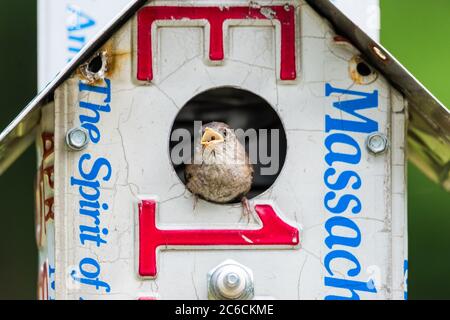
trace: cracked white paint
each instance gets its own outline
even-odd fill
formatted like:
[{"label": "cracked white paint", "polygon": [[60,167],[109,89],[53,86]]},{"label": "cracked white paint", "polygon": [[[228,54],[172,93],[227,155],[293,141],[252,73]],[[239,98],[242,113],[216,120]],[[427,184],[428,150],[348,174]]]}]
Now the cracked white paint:
[{"label": "cracked white paint", "polygon": [[[161,299],[207,299],[206,274],[226,259],[233,259],[253,270],[255,279],[255,295],[282,299],[321,299],[329,293],[323,284],[325,269],[323,265],[326,216],[323,207],[324,139],[324,115],[343,116],[331,108],[331,100],[324,97],[324,84],[329,82],[338,87],[380,91],[380,109],[368,110],[366,114],[380,123],[380,130],[393,139],[393,152],[377,158],[366,155],[361,164],[364,183],[359,194],[365,206],[363,214],[357,219],[365,238],[357,253],[363,268],[360,280],[367,280],[376,272],[377,299],[402,298],[403,290],[402,264],[406,253],[405,163],[404,144],[405,115],[401,107],[403,99],[382,76],[367,86],[354,84],[349,75],[349,62],[357,52],[354,48],[337,44],[333,40],[334,32],[326,22],[303,1],[287,1],[298,5],[298,80],[289,84],[278,82],[279,42],[276,28],[268,25],[229,28],[225,63],[218,65],[207,63],[205,56],[206,37],[201,28],[159,28],[157,48],[155,52],[155,80],[150,84],[137,81],[135,77],[135,21],[128,22],[116,35],[111,44],[115,52],[126,53],[119,58],[111,76],[112,90],[111,113],[103,117],[101,128],[103,134],[102,143],[86,150],[95,156],[107,157],[113,166],[113,177],[101,191],[111,208],[103,223],[110,228],[108,249],[86,248],[78,245],[75,228],[78,224],[77,207],[78,197],[69,186],[68,178],[75,171],[78,157],[66,152],[61,142],[66,130],[77,124],[78,80],[76,75],[59,88],[56,95],[57,210],[61,213],[56,223],[58,297],[75,299],[81,294],[90,299],[137,299],[143,296]],[[159,274],[157,280],[142,280],[137,275],[137,203],[143,195],[158,196],[158,224],[163,227],[178,228],[197,226],[212,228],[241,226],[247,222],[241,219],[242,208],[237,205],[215,205],[200,200],[194,208],[194,199],[177,177],[170,162],[168,147],[170,130],[175,117],[184,104],[197,94],[211,88],[231,85],[251,91],[267,100],[279,113],[287,133],[288,153],[282,173],[272,188],[258,197],[257,201],[273,201],[287,220],[302,226],[300,235],[301,247],[297,250],[254,250],[164,251],[159,253]],[[68,268],[86,254],[95,255],[102,263],[102,273],[111,285],[112,291],[106,295],[98,295],[95,290],[67,285]],[[348,265],[344,262],[335,262],[335,273],[345,278]],[[286,1],[258,1],[257,5],[272,4],[284,5]],[[156,1],[155,4],[177,4],[177,1]],[[236,0],[228,3],[246,5],[247,1]],[[250,228],[256,228],[259,224],[251,222]],[[362,293],[361,298],[375,298]],[[363,138],[357,141],[364,146]],[[219,3],[211,0],[207,4]]]}]

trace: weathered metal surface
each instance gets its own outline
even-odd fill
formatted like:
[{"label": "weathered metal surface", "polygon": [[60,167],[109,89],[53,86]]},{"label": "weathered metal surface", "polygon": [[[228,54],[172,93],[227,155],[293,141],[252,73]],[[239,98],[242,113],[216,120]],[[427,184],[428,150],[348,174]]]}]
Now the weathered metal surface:
[{"label": "weathered metal surface", "polygon": [[[55,108],[54,228],[56,298],[95,299],[106,298],[151,299],[208,298],[208,272],[230,258],[253,270],[255,296],[291,299],[353,298],[372,299],[402,299],[406,296],[407,268],[406,162],[405,143],[408,111],[411,118],[409,133],[413,159],[446,185],[445,166],[448,162],[449,121],[447,111],[392,57],[325,0],[310,2],[335,24],[336,30],[305,1],[288,1],[288,9],[294,11],[295,43],[284,43],[295,48],[295,77],[286,81],[280,76],[283,63],[283,38],[278,19],[263,22],[243,17],[225,26],[227,32],[210,37],[204,21],[168,19],[146,30],[152,45],[144,50],[138,38],[139,22],[137,10],[144,1],[139,1],[75,59],[21,114],[0,137],[0,155],[10,157],[1,163],[3,169],[22,151],[14,146],[42,130],[41,107],[54,100]],[[168,154],[171,125],[185,105],[200,93],[222,87],[245,90],[263,99],[281,120],[287,139],[286,161],[276,181],[251,200],[251,208],[269,207],[300,234],[301,246],[294,245],[284,249],[259,246],[249,230],[264,229],[265,225],[257,216],[248,221],[241,220],[241,205],[220,205],[201,200],[194,206],[194,199],[176,173]],[[139,204],[150,199],[159,209],[154,214],[155,230],[178,230],[173,249],[159,252],[157,273],[139,274],[140,255],[147,249],[140,235]],[[193,243],[179,235],[211,230],[211,234],[227,238],[225,231],[241,230],[248,247],[239,251],[230,243],[204,248],[211,240]],[[248,5],[247,1],[218,2],[209,0],[207,5],[225,10],[238,6],[270,15],[272,6],[285,6],[287,1],[262,1]],[[82,151],[69,151],[65,143],[68,131],[80,126],[89,132],[91,143]],[[390,142],[386,151],[372,153],[366,148],[368,137],[376,131]],[[41,287],[43,298],[49,293],[51,259],[42,259]],[[152,77],[139,77],[139,54],[149,55],[152,49]],[[222,41],[225,49],[220,63],[214,63],[207,49],[210,41]],[[149,1],[150,6],[206,6],[203,1],[182,2],[174,1]],[[95,57],[106,57],[95,62]]]},{"label": "weathered metal surface", "polygon": [[[403,97],[381,74],[367,82],[354,82],[351,72],[357,49],[342,40],[324,20],[304,2],[291,1],[295,9],[297,80],[281,82],[280,75],[282,41],[277,24],[269,25],[247,20],[228,27],[223,64],[212,64],[208,58],[208,39],[200,25],[193,26],[193,21],[164,21],[152,29],[154,73],[151,81],[139,81],[138,74],[139,43],[136,36],[139,21],[136,17],[120,29],[98,52],[108,51],[111,67],[105,77],[89,85],[82,73],[74,72],[56,91],[56,212],[65,212],[56,221],[57,298],[64,299],[149,299],[208,299],[208,273],[229,258],[253,270],[255,296],[279,299],[321,299],[326,298],[403,299],[405,292],[405,263],[407,259],[405,187],[405,103]],[[264,228],[264,220],[241,220],[242,210],[240,204],[220,205],[201,200],[194,206],[194,198],[176,174],[168,154],[171,125],[185,104],[198,94],[217,87],[244,89],[262,98],[281,117],[288,141],[286,161],[276,182],[250,201],[251,207],[270,206],[285,221],[299,229],[301,246],[276,247],[256,245],[259,238],[249,231]],[[177,240],[158,251],[157,272],[139,273],[140,256],[151,257],[146,251],[153,240],[140,238],[139,204],[150,199],[155,202],[158,230],[177,231]],[[197,239],[195,243],[178,234],[191,234],[199,231],[203,233],[227,238],[225,231],[241,230],[248,247],[237,250],[233,243],[210,245],[210,239]],[[68,130],[81,125],[90,130],[92,142],[82,152],[68,152],[64,141]],[[388,138],[392,147],[382,154],[373,155],[366,148],[367,137],[374,132],[380,132]],[[155,6],[182,5],[178,1],[150,2]],[[286,5],[285,1],[261,1],[259,5]],[[230,6],[247,6],[247,1],[233,1]],[[201,1],[193,1],[189,6],[204,5]],[[358,115],[349,112],[354,105]]]}]

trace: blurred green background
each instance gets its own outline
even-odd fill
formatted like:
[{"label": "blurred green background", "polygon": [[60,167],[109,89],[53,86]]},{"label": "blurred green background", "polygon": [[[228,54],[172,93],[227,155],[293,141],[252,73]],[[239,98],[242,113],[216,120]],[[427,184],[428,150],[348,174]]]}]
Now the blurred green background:
[{"label": "blurred green background", "polygon": [[[450,81],[447,75],[450,70],[450,0],[381,0],[382,26],[382,43],[420,80],[446,105],[450,107]],[[410,247],[409,292],[409,299],[450,299],[450,194],[428,181],[415,167],[409,166],[409,243]],[[34,234],[34,213],[33,186],[35,174],[35,158],[34,151],[31,147],[10,169],[0,180],[1,217],[0,248],[0,299],[34,299],[36,295],[37,257]],[[37,69],[36,44],[36,0],[23,0],[3,2],[0,11],[0,59],[1,63],[0,94],[1,99],[0,108],[0,128],[3,129],[36,93]]]},{"label": "blurred green background", "polygon": [[[450,0],[381,0],[382,32],[381,36],[382,44],[388,49],[439,99],[450,108],[450,80],[447,74],[450,70]],[[414,166],[409,165],[409,193],[408,197],[409,213],[409,299],[450,299],[450,195],[426,179]]]}]

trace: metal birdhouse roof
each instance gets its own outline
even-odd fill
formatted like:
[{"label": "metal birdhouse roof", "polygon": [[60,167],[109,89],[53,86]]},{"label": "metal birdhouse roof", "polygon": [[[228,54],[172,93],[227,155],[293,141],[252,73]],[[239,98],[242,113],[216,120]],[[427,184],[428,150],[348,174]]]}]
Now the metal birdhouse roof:
[{"label": "metal birdhouse roof", "polygon": [[[364,55],[366,60],[386,77],[396,89],[403,93],[408,102],[409,121],[408,134],[408,157],[414,163],[431,179],[441,184],[446,190],[450,191],[450,111],[429,91],[392,55],[381,45],[372,39],[356,25],[329,0],[305,0],[308,4],[324,17],[330,21],[338,34],[348,40]],[[41,107],[53,99],[54,91],[75,71],[77,67],[88,59],[108,40],[111,35],[139,10],[148,0],[133,0],[120,14],[91,41],[47,86],[41,93],[37,95],[0,135],[0,175],[4,172],[22,153],[34,140],[36,127],[39,122]]]}]

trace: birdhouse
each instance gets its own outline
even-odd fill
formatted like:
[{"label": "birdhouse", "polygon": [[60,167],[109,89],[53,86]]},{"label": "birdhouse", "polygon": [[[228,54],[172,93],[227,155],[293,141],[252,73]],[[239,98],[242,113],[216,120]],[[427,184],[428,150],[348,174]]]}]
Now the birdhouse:
[{"label": "birdhouse", "polygon": [[406,298],[408,264],[407,243],[406,163],[408,155],[428,176],[449,189],[450,119],[448,111],[386,50],[357,27],[331,3],[325,0],[241,1],[172,1],[135,1],[69,63],[0,136],[0,171],[4,171],[35,140],[38,152],[36,187],[36,234],[40,255],[40,299],[55,299],[402,299]]}]

